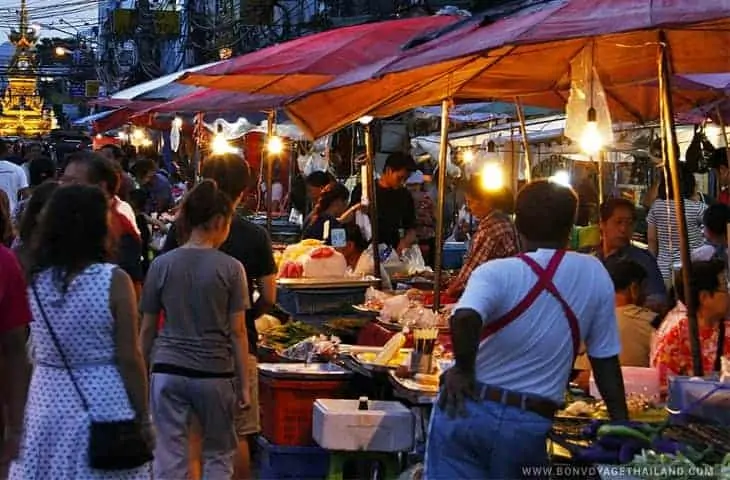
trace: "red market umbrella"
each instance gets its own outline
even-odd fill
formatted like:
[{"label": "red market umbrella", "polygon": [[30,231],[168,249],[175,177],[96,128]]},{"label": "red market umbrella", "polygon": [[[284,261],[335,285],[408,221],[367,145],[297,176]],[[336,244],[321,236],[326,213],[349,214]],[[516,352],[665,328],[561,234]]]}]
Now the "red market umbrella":
[{"label": "red market umbrella", "polygon": [[211,89],[202,89],[193,93],[167,102],[159,103],[144,110],[139,113],[187,113],[210,112],[222,113],[226,112],[267,110],[280,107],[291,98],[285,96],[259,95]]},{"label": "red market umbrella", "polygon": [[[395,56],[345,74],[329,84],[305,94],[287,107],[288,114],[311,136],[317,137],[342,127],[365,115],[385,117],[420,106],[434,104],[445,98],[513,99],[520,96],[527,105],[552,108],[564,106],[570,86],[570,62],[588,46],[591,50],[593,63],[607,91],[613,116],[617,120],[644,121],[658,118],[657,86],[649,82],[657,77],[657,54],[662,33],[671,51],[671,66],[675,74],[730,72],[730,0],[700,0],[693,2],[682,0],[555,0],[539,3],[504,17],[490,16],[488,12],[435,39]],[[695,99],[701,103],[707,98]]]},{"label": "red market umbrella", "polygon": [[252,93],[283,94],[300,93],[328,82],[343,73],[397,53],[403,44],[412,38],[456,22],[460,17],[448,15],[436,15],[371,23],[335,29],[303,37],[231,59],[201,70],[185,74],[178,82],[190,85]]}]

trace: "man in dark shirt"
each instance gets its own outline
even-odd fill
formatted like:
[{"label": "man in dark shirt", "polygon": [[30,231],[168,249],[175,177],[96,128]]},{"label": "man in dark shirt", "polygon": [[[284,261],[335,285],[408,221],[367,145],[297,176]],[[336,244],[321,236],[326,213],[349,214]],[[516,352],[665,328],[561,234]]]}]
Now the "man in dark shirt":
[{"label": "man in dark shirt", "polygon": [[[416,211],[412,196],[405,186],[405,182],[417,165],[410,155],[398,152],[390,154],[386,159],[383,171],[376,185],[376,196],[379,243],[384,244],[396,249],[399,254],[414,244],[417,240],[415,228],[416,222]],[[362,189],[361,184],[352,191],[352,203],[360,203],[362,195]]]},{"label": "man in dark shirt", "polygon": [[148,198],[145,207],[144,212],[148,214],[156,212],[160,213],[168,211],[173,205],[172,187],[167,177],[158,171],[157,163],[153,160],[148,158],[144,158],[137,161],[131,168],[131,172],[139,188],[146,192]]},{"label": "man in dark shirt", "polygon": [[114,241],[114,256],[113,261],[129,274],[133,281],[138,294],[144,278],[142,263],[143,254],[141,237],[132,208],[116,196],[119,186],[120,179],[115,165],[110,161],[97,153],[82,151],[68,156],[68,162],[61,179],[61,184],[82,184],[98,186],[105,192],[110,203],[111,217],[111,226],[110,231]]},{"label": "man in dark shirt", "polygon": [[[249,352],[253,353],[249,361],[250,375],[257,379],[256,357],[258,335],[254,320],[268,311],[276,302],[276,265],[269,236],[265,229],[248,221],[239,215],[234,215],[227,239],[219,249],[243,263],[246,274],[250,298],[253,308],[246,313],[246,324],[249,342]],[[238,204],[245,194],[249,184],[250,172],[248,164],[241,158],[232,154],[207,158],[203,164],[202,177],[216,181],[219,188]],[[250,453],[249,442],[259,431],[258,381],[251,381],[251,404],[249,409],[238,412],[236,420],[236,429],[240,439],[235,478],[250,478]],[[168,235],[162,251],[166,252],[178,247],[174,225]],[[259,297],[253,302],[254,287],[258,287]]]},{"label": "man in dark shirt", "polygon": [[627,258],[642,266],[646,273],[646,280],[643,285],[645,302],[644,306],[653,310],[660,314],[665,314],[668,307],[667,293],[655,258],[648,250],[637,247],[631,244],[636,218],[636,210],[634,204],[629,200],[617,198],[613,198],[604,202],[600,208],[601,243],[596,254],[603,263],[613,258]]}]

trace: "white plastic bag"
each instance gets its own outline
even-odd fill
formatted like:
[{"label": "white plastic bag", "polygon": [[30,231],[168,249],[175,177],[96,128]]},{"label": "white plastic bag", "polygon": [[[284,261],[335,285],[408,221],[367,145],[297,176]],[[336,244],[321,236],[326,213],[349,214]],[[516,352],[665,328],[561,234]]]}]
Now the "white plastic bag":
[{"label": "white plastic bag", "polygon": [[399,321],[408,310],[410,306],[410,302],[407,296],[403,295],[398,295],[385,300],[381,314],[381,319],[384,321]]},{"label": "white plastic bag", "polygon": [[364,239],[369,242],[372,238],[372,229],[370,220],[369,215],[359,210],[355,212],[355,223],[360,229],[362,233]]},{"label": "white plastic bag", "polygon": [[598,74],[594,67],[592,55],[592,48],[589,44],[571,63],[571,88],[568,102],[566,108],[566,123],[564,132],[565,136],[579,143],[584,133],[587,112],[591,106],[595,109],[597,126],[598,131],[603,141],[604,146],[612,144],[614,139],[612,123],[605,92]]}]

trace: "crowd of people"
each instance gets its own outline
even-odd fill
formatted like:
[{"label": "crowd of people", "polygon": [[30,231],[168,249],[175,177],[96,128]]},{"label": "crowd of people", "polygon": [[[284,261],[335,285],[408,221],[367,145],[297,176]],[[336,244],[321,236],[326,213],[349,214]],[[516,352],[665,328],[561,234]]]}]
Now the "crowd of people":
[{"label": "crowd of people", "polygon": [[[77,152],[66,157],[62,169],[38,152],[21,163],[0,159],[0,347],[4,382],[2,464],[12,478],[104,478],[89,462],[89,430],[93,423],[133,420],[145,442],[154,447],[153,461],[115,472],[116,478],[180,479],[191,474],[208,478],[251,478],[251,440],[259,430],[256,354],[258,337],[255,320],[276,305],[276,267],[269,233],[237,213],[240,203],[254,185],[248,164],[237,154],[210,156],[202,161],[201,181],[190,189],[176,175],[165,173],[153,158],[128,158],[124,151],[110,145],[99,152]],[[633,202],[613,197],[600,207],[601,245],[589,253],[566,252],[579,207],[574,190],[548,181],[529,182],[515,198],[509,189],[485,190],[478,175],[465,185],[467,205],[476,225],[463,266],[446,288],[457,301],[451,321],[455,366],[443,375],[441,395],[432,419],[426,457],[427,478],[520,478],[522,465],[546,461],[545,438],[570,378],[585,384],[591,371],[613,419],[627,416],[620,366],[650,366],[658,368],[665,386],[669,375],[691,374],[690,336],[685,304],[690,299],[697,307],[705,370],[718,369],[719,358],[730,351],[723,323],[728,311],[727,240],[730,206],[697,200],[694,182],[686,176],[681,180],[693,258],[691,293],[671,277],[679,273],[671,188],[664,184],[649,213],[649,250],[631,245],[637,213]],[[432,266],[436,235],[434,205],[424,186],[426,176],[408,154],[390,154],[375,184],[381,260],[416,248]],[[360,185],[351,192],[327,172],[315,172],[305,179],[311,210],[304,219],[303,238],[316,238],[341,250],[352,270],[372,275],[374,262],[367,226],[359,221],[368,207]],[[159,253],[152,253],[150,235],[163,228],[166,232]],[[172,209],[175,222],[168,226],[157,217]]]}]

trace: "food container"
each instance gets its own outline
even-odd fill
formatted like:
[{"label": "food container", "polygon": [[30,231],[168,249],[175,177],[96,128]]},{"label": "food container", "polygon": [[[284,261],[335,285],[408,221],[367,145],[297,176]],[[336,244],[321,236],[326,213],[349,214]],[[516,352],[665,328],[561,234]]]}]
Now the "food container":
[{"label": "food container", "polygon": [[463,264],[464,258],[467,252],[467,247],[465,242],[445,242],[443,249],[442,264],[443,269],[449,269],[456,270],[460,269]]},{"label": "food container", "polygon": [[337,398],[346,396],[351,372],[332,364],[314,364],[292,363],[290,364],[259,364],[259,399],[261,415],[261,430],[264,437],[275,445],[300,446],[313,445],[312,432],[312,408],[316,398]]},{"label": "food container", "polygon": [[399,452],[409,451],[413,448],[414,430],[414,421],[412,413],[399,402],[385,401],[368,401],[368,410],[359,410],[359,400],[317,399],[314,405],[312,434],[317,444],[326,449],[344,451]]},{"label": "food container", "polygon": [[262,436],[258,436],[257,441],[259,454],[258,463],[258,477],[264,479],[297,479],[323,480],[327,478],[329,471],[330,452],[317,446],[283,446],[270,443]]},{"label": "food container", "polygon": [[[647,399],[655,402],[660,400],[660,382],[658,370],[654,368],[632,367],[621,367],[624,382],[625,392],[627,395],[632,394],[644,395]],[[591,375],[589,385],[589,391],[591,396],[600,399],[601,397],[592,374]]]},{"label": "food container", "polygon": [[277,296],[279,305],[287,312],[292,315],[313,315],[331,313],[349,313],[354,305],[362,304],[365,300],[365,293],[368,287],[379,284],[380,280],[332,279],[279,279]]}]

